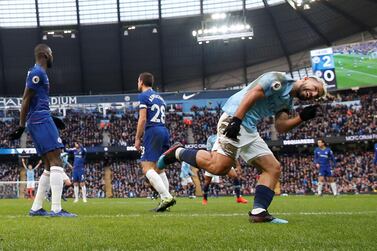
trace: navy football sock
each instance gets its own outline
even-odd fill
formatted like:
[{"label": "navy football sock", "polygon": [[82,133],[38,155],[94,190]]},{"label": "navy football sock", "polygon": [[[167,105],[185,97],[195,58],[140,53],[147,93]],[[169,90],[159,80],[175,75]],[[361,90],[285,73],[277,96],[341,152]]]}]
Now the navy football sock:
[{"label": "navy football sock", "polygon": [[266,186],[262,185],[258,185],[255,190],[255,195],[253,209],[260,208],[267,209],[271,203],[272,200],[275,194],[276,193]]},{"label": "navy football sock", "polygon": [[240,196],[240,192],[241,184],[239,179],[237,178],[235,178],[233,182],[234,190],[237,197],[238,199]]},{"label": "navy football sock", "polygon": [[183,161],[191,165],[192,166],[197,167],[196,158],[196,157],[198,150],[194,149],[183,149],[179,154],[179,160]]},{"label": "navy football sock", "polygon": [[208,197],[209,185],[204,185],[203,190],[203,199],[207,200]]}]

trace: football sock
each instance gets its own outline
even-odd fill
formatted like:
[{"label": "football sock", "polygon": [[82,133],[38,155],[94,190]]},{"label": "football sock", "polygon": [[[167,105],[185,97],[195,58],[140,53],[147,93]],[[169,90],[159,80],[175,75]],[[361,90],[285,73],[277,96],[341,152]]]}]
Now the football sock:
[{"label": "football sock", "polygon": [[234,190],[235,193],[237,198],[241,197],[240,196],[240,192],[241,186],[239,178],[235,178],[233,182]]},{"label": "football sock", "polygon": [[337,195],[337,187],[335,182],[331,182],[333,183],[330,183],[331,188],[333,192],[333,195]]},{"label": "football sock", "polygon": [[252,213],[255,214],[259,213],[263,211],[267,210],[267,209],[271,203],[272,200],[275,194],[273,190],[272,190],[266,186],[262,185],[257,185],[255,191],[254,203]]},{"label": "football sock", "polygon": [[31,209],[34,211],[36,211],[42,208],[44,197],[45,199],[46,192],[50,182],[50,172],[46,170],[45,169],[39,180],[39,183],[36,196],[35,198]]},{"label": "football sock", "polygon": [[192,166],[197,167],[196,158],[196,157],[198,150],[196,149],[189,149],[179,148],[179,152],[177,149],[176,154],[177,154],[176,156],[178,160],[183,161],[191,165]]},{"label": "football sock", "polygon": [[220,196],[219,195],[219,191],[220,189],[218,184],[216,183],[214,184],[213,185],[213,193],[215,196],[216,197]]},{"label": "football sock", "polygon": [[203,187],[203,199],[207,200],[208,198],[209,184],[207,186],[206,183]]},{"label": "football sock", "polygon": [[322,193],[323,183],[322,182],[318,182],[318,195],[321,195]]},{"label": "football sock", "polygon": [[82,196],[83,200],[86,200],[86,186],[85,185],[81,187]]},{"label": "football sock", "polygon": [[165,172],[160,173],[159,175],[161,178],[164,184],[166,189],[169,191],[169,181]]},{"label": "football sock", "polygon": [[189,196],[193,196],[194,194],[195,187],[193,185],[189,187]]},{"label": "football sock", "polygon": [[155,170],[151,169],[146,172],[146,176],[150,182],[151,184],[157,191],[160,195],[162,200],[163,199],[172,198],[172,196],[166,188],[163,181],[159,175]]},{"label": "football sock", "polygon": [[64,171],[62,167],[54,166],[52,166],[51,169],[50,177],[51,193],[51,211],[52,211],[56,213],[61,211],[61,198],[63,187],[63,178],[62,174]]},{"label": "football sock", "polygon": [[79,198],[79,186],[78,185],[74,185],[74,192],[75,200],[78,200]]}]

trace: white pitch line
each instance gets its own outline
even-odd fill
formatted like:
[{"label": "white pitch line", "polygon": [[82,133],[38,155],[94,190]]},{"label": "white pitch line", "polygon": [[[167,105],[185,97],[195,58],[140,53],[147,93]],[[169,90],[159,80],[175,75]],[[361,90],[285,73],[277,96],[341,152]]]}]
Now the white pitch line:
[{"label": "white pitch line", "polygon": [[[225,214],[227,213],[199,214],[186,214],[180,213],[176,214],[172,213],[165,213],[163,214],[121,214],[109,215],[104,214],[82,215],[78,215],[78,218],[126,218],[149,217],[155,217],[153,218],[160,217],[230,217],[247,216],[247,213],[231,213]],[[316,215],[314,216],[329,215],[362,215],[377,214],[377,211],[361,211],[359,212],[274,212],[273,215],[296,215],[311,216]],[[0,218],[27,218],[25,217],[31,218],[30,216],[26,215],[0,215]],[[42,217],[35,217],[38,218],[44,218]]]}]

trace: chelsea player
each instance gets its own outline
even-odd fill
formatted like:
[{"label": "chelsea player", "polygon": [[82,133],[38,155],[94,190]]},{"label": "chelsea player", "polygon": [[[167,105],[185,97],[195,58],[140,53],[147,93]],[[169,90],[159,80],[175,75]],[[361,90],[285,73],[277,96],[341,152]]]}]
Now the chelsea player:
[{"label": "chelsea player", "polygon": [[[314,162],[316,166],[319,170],[318,189],[318,195],[322,196],[322,190],[323,186],[326,177],[328,183],[329,181],[334,196],[338,195],[337,194],[337,188],[336,184],[332,175],[332,168],[330,167],[335,167],[336,165],[336,161],[332,151],[328,146],[327,148],[325,142],[323,139],[319,139],[317,142],[318,147],[314,150]],[[331,164],[332,161],[332,166]]]},{"label": "chelsea player", "polygon": [[87,201],[86,191],[85,180],[85,162],[86,154],[87,150],[78,142],[75,142],[74,145],[75,147],[72,149],[68,149],[65,151],[74,155],[73,171],[72,172],[73,177],[72,177],[74,185],[74,197],[75,195],[74,203],[77,203],[79,200],[79,183],[81,188],[83,201],[85,204]]},{"label": "chelsea player", "polygon": [[[40,178],[36,196],[29,214],[31,216],[46,216],[69,217],[75,217],[76,215],[63,210],[61,206],[61,198],[63,186],[63,173],[62,162],[60,158],[61,149],[63,146],[58,130],[57,125],[60,129],[64,129],[64,123],[57,118],[51,116],[49,105],[49,81],[46,70],[52,67],[53,57],[51,48],[44,44],[39,44],[34,48],[35,62],[34,67],[28,72],[26,80],[26,86],[24,92],[20,115],[19,126],[15,131],[10,134],[10,139],[18,139],[22,136],[26,125],[38,154],[42,156],[45,169]],[[51,201],[51,212],[49,213],[43,209],[43,203],[49,183],[50,184],[52,196]]]},{"label": "chelsea player", "polygon": [[267,210],[273,199],[275,186],[280,177],[282,169],[280,164],[257,131],[257,124],[263,118],[275,115],[275,127],[279,133],[284,133],[306,121],[316,116],[318,105],[307,106],[296,116],[289,119],[289,110],[293,110],[293,97],[302,100],[315,100],[327,94],[324,81],[316,77],[308,77],[295,81],[289,78],[282,72],[269,72],[262,75],[248,85],[243,89],[230,97],[222,108],[224,114],[220,117],[217,127],[217,140],[211,152],[203,150],[185,149],[180,143],[176,143],[159,158],[158,167],[162,169],[168,165],[177,161],[184,161],[195,167],[201,168],[213,174],[224,175],[228,173],[239,155],[247,162],[259,168],[262,172],[256,187],[253,208],[249,213],[249,221],[253,223],[266,222],[282,224],[289,222],[273,217]]},{"label": "chelsea player", "polygon": [[169,148],[169,134],[168,130],[165,126],[165,114],[166,104],[162,97],[155,92],[152,88],[155,79],[151,73],[144,72],[139,75],[138,82],[138,89],[141,93],[139,96],[140,105],[139,106],[139,117],[137,126],[137,130],[135,138],[135,148],[139,151],[141,151],[141,139],[143,136],[143,143],[144,151],[141,157],[141,166],[144,174],[161,197],[161,202],[153,211],[160,212],[164,212],[168,208],[177,203],[169,191],[169,182],[165,172],[161,171],[156,168],[156,163],[160,155]]}]

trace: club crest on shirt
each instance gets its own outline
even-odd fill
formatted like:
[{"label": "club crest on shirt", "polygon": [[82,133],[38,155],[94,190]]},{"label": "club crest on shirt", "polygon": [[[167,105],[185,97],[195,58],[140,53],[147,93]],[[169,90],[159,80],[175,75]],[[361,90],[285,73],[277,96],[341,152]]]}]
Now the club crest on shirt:
[{"label": "club crest on shirt", "polygon": [[32,82],[35,84],[39,83],[40,79],[39,76],[35,76],[33,77],[32,78]]},{"label": "club crest on shirt", "polygon": [[281,82],[277,81],[276,81],[272,84],[272,88],[275,92],[276,91],[280,90],[282,86]]}]

